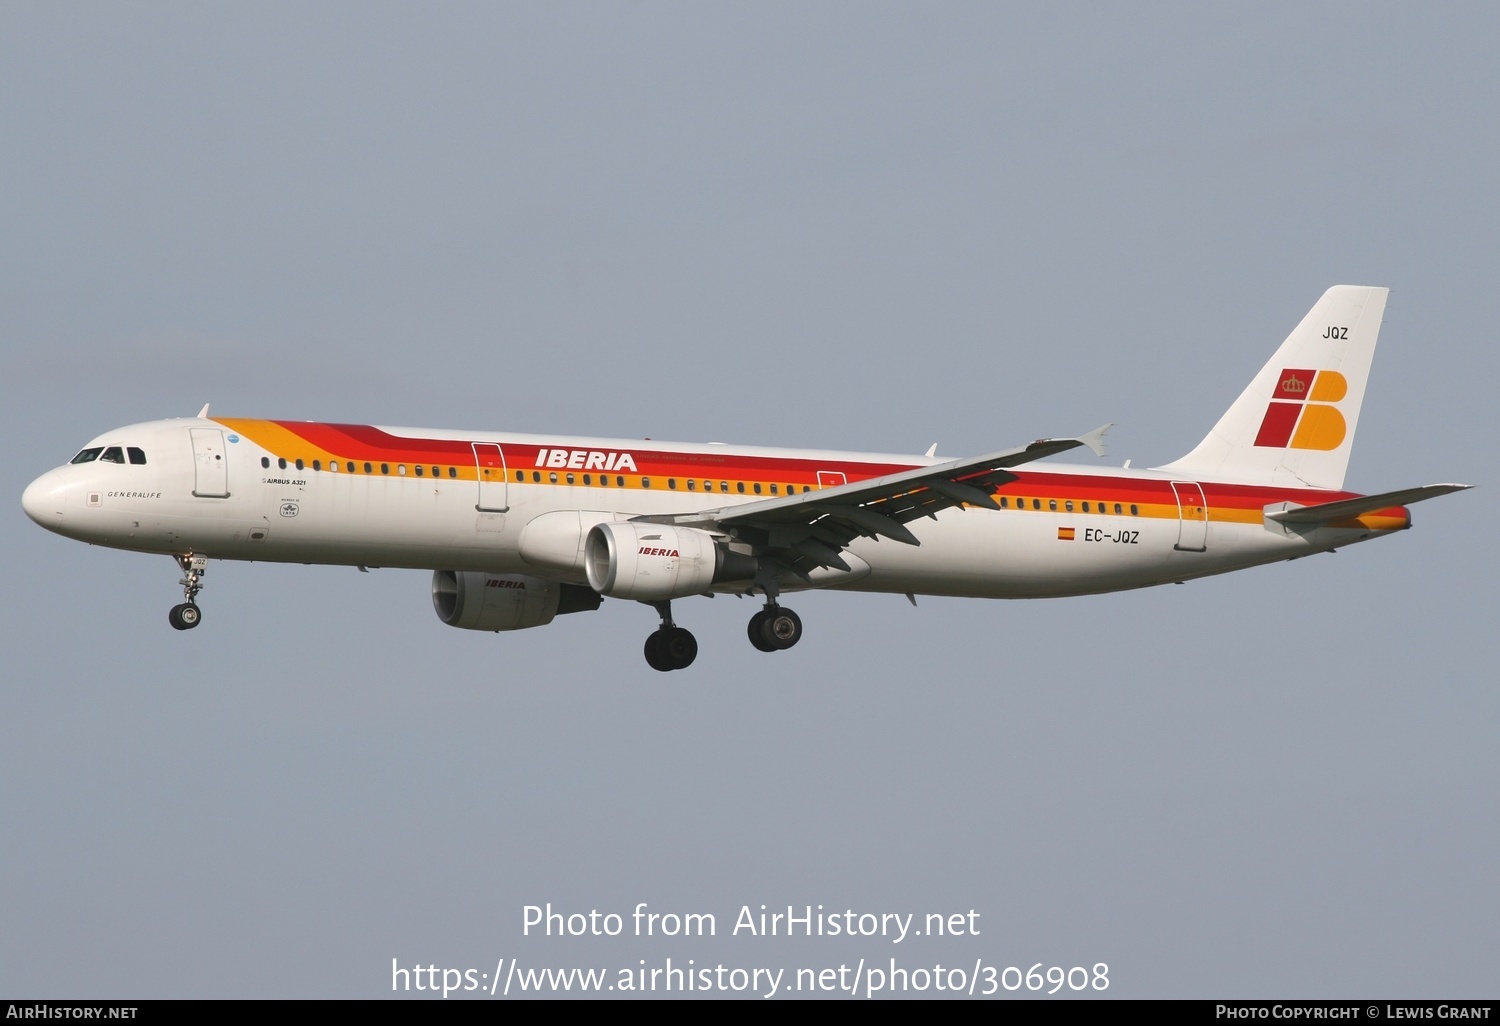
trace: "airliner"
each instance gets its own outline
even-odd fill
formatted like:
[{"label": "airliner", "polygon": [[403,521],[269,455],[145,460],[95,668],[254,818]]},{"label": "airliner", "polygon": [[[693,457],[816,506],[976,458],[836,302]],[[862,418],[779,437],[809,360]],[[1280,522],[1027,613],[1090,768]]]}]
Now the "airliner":
[{"label": "airliner", "polygon": [[1408,504],[1470,487],[1441,483],[1366,496],[1343,490],[1345,474],[1388,289],[1337,285],[1324,294],[1203,440],[1183,458],[1149,470],[1038,461],[1080,447],[1101,455],[1106,427],[968,458],[904,455],[392,427],[210,416],[156,421],[107,431],[26,488],[21,503],[31,519],[52,532],[91,544],[173,556],[182,571],[183,601],[169,610],[170,626],[186,631],[202,621],[198,598],[210,559],[432,569],[431,596],[439,619],[453,627],[494,632],[540,627],[562,614],[595,610],[606,597],[648,604],[661,620],[644,644],[647,664],[660,671],[686,668],[698,654],[695,636],[674,621],[673,601],[699,595],[757,596],[764,603],[747,624],[750,643],[764,653],[791,649],[803,635],[802,622],[780,598],[807,589],[1000,598],[1070,597],[1179,582],[1326,551],[1409,528]]}]

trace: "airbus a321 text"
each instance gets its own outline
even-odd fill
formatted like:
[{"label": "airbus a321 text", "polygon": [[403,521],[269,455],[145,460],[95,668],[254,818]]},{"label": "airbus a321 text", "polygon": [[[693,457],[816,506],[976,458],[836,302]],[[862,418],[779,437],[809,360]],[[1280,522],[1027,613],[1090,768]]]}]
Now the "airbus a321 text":
[{"label": "airbus a321 text", "polygon": [[764,604],[749,620],[749,642],[764,653],[791,648],[803,635],[800,618],[780,601],[789,592],[818,589],[1000,598],[1073,596],[1177,582],[1334,549],[1409,528],[1408,504],[1467,487],[1442,483],[1365,496],[1342,487],[1388,291],[1382,287],[1337,286],[1327,291],[1199,445],[1181,459],[1151,470],[1036,462],[1079,446],[1101,455],[1105,429],[968,458],[890,455],[213,417],[156,421],[108,431],[24,490],[23,509],[49,531],[89,543],[172,556],[181,566],[184,601],[170,610],[170,625],[185,630],[200,624],[198,598],[209,559],[228,559],[431,569],[435,612],[449,626],[498,632],[543,626],[560,614],[597,609],[605,597],[653,605],[662,623],[645,641],[646,662],[658,670],[684,669],[696,657],[697,640],[673,618],[673,600],[716,593],[760,596]]}]

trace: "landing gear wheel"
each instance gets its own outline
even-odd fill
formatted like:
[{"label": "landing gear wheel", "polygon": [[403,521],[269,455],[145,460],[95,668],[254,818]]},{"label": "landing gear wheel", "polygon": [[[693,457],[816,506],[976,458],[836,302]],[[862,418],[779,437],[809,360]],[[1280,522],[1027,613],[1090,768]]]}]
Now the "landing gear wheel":
[{"label": "landing gear wheel", "polygon": [[802,624],[797,614],[788,608],[778,606],[770,610],[763,629],[766,635],[778,650],[789,649],[799,641],[802,635]]},{"label": "landing gear wheel", "polygon": [[650,667],[656,670],[665,672],[674,668],[666,662],[662,650],[662,631],[658,630],[647,636],[644,648],[645,659]]},{"label": "landing gear wheel", "polygon": [[665,630],[660,647],[672,669],[684,669],[695,660],[698,650],[698,645],[694,636],[690,631],[680,627],[673,627]]},{"label": "landing gear wheel", "polygon": [[802,635],[802,624],[796,612],[778,605],[765,608],[751,618],[747,632],[750,640],[757,649],[768,652],[788,649],[797,643]]},{"label": "landing gear wheel", "polygon": [[695,638],[686,628],[674,627],[661,627],[647,638],[644,649],[646,661],[654,669],[664,672],[686,668],[695,660],[699,648]]},{"label": "landing gear wheel", "polygon": [[169,622],[174,629],[181,630],[187,630],[196,627],[201,621],[201,612],[195,604],[189,603],[183,603],[175,606],[169,611]]},{"label": "landing gear wheel", "polygon": [[770,641],[765,633],[765,622],[769,614],[767,610],[761,610],[752,616],[748,624],[747,633],[750,641],[755,648],[763,652],[776,651],[776,646]]}]

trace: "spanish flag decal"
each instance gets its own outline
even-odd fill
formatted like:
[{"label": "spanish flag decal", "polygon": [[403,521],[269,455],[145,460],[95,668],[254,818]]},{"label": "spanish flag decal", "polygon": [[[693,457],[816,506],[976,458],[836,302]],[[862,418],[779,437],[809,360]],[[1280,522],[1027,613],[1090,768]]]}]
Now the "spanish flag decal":
[{"label": "spanish flag decal", "polygon": [[1058,540],[1075,540],[1075,528],[1071,527],[1058,527]]}]

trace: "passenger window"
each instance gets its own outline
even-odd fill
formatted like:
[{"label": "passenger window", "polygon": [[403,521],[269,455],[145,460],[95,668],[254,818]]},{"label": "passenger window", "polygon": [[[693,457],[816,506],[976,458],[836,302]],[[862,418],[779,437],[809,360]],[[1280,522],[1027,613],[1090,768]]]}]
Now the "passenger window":
[{"label": "passenger window", "polygon": [[295,459],[295,468],[300,471],[304,469],[304,461],[300,458]]},{"label": "passenger window", "polygon": [[1122,508],[1120,503],[1114,503],[1113,510],[1115,515],[1120,515],[1122,512]]},{"label": "passenger window", "polygon": [[1032,506],[1034,510],[1041,510],[1041,499],[1032,499]]},{"label": "passenger window", "polygon": [[381,472],[384,476],[389,474],[389,464],[385,463],[381,463]]},{"label": "passenger window", "polygon": [[778,494],[778,486],[775,482],[770,485],[770,492],[773,496]]},{"label": "passenger window", "polygon": [[1086,513],[1090,513],[1090,504],[1087,500],[1082,503],[1082,512]]},{"label": "passenger window", "polygon": [[720,490],[724,492],[729,492],[729,485],[727,481],[720,481]]},{"label": "passenger window", "polygon": [[616,487],[624,487],[625,485],[624,477],[621,475],[617,475],[616,480]]},{"label": "passenger window", "polygon": [[[269,457],[265,457],[263,456],[260,462],[263,469],[269,469],[270,464]],[[74,462],[77,462],[76,458]]]},{"label": "passenger window", "polygon": [[107,462],[121,464],[125,463],[125,458],[121,448],[117,446],[112,446],[105,449],[99,458],[102,462]]},{"label": "passenger window", "polygon": [[1136,504],[1130,504],[1130,513],[1133,517],[1138,515],[1138,508]]},{"label": "passenger window", "polygon": [[451,465],[448,469],[448,474],[449,478],[456,478],[457,476],[456,468]]},{"label": "passenger window", "polygon": [[556,484],[558,481],[558,475],[554,472],[550,472],[548,476],[549,483]]},{"label": "passenger window", "polygon": [[691,479],[687,479],[687,488],[690,492],[696,490],[696,482]]},{"label": "passenger window", "polygon": [[312,462],[312,467],[314,471],[321,471],[322,468],[320,459],[314,459]]},{"label": "passenger window", "polygon": [[532,477],[534,483],[540,483],[541,479],[540,471],[533,471]]},{"label": "passenger window", "polygon": [[283,458],[278,458],[277,462],[278,464],[278,468],[284,470],[287,468],[287,461]]},{"label": "passenger window", "polygon": [[[436,466],[431,466],[431,475],[436,478],[440,476],[440,468]],[[518,480],[520,480],[520,472],[518,472]]]},{"label": "passenger window", "polygon": [[424,473],[424,469],[422,465],[414,465],[414,471],[416,476],[421,477]]},{"label": "passenger window", "polygon": [[592,479],[591,474],[583,474],[583,485],[588,486],[592,484]]},{"label": "passenger window", "polygon": [[339,464],[336,460],[334,461],[330,461],[328,469],[332,472],[338,472],[340,468],[339,469]]},{"label": "passenger window", "polygon": [[373,472],[373,468],[371,462],[365,462],[363,465],[364,473],[369,474]]},{"label": "passenger window", "polygon": [[675,478],[669,478],[668,485],[670,490],[675,490],[677,486]]},{"label": "passenger window", "polygon": [[1006,509],[1010,507],[1009,506],[1008,497],[1002,496],[999,501],[999,504],[1002,509]]},{"label": "passenger window", "polygon": [[1065,510],[1069,512],[1073,512],[1074,508],[1074,503],[1070,500],[1065,501]]},{"label": "passenger window", "polygon": [[762,490],[762,485],[758,482],[753,485],[753,489],[755,494],[761,494]]},{"label": "passenger window", "polygon": [[145,454],[143,450],[137,447],[127,447],[126,451],[129,458],[129,462],[134,465],[143,465],[147,462]]},{"label": "passenger window", "polygon": [[404,464],[397,465],[397,471],[398,475],[403,476],[406,474],[406,468]]},{"label": "passenger window", "polygon": [[645,477],[641,478],[641,487],[649,489],[650,487],[650,479]]},{"label": "passenger window", "polygon": [[600,486],[605,487],[609,487],[609,479],[607,475],[600,475],[599,482]]},{"label": "passenger window", "polygon": [[349,473],[356,473],[356,464],[352,461],[346,461],[346,471]]},{"label": "passenger window", "polygon": [[72,464],[81,464],[91,462],[97,459],[103,451],[102,447],[81,450],[70,462]]},{"label": "passenger window", "polygon": [[1048,501],[1048,507],[1050,511],[1056,511],[1058,507],[1057,502],[1055,499]]}]

